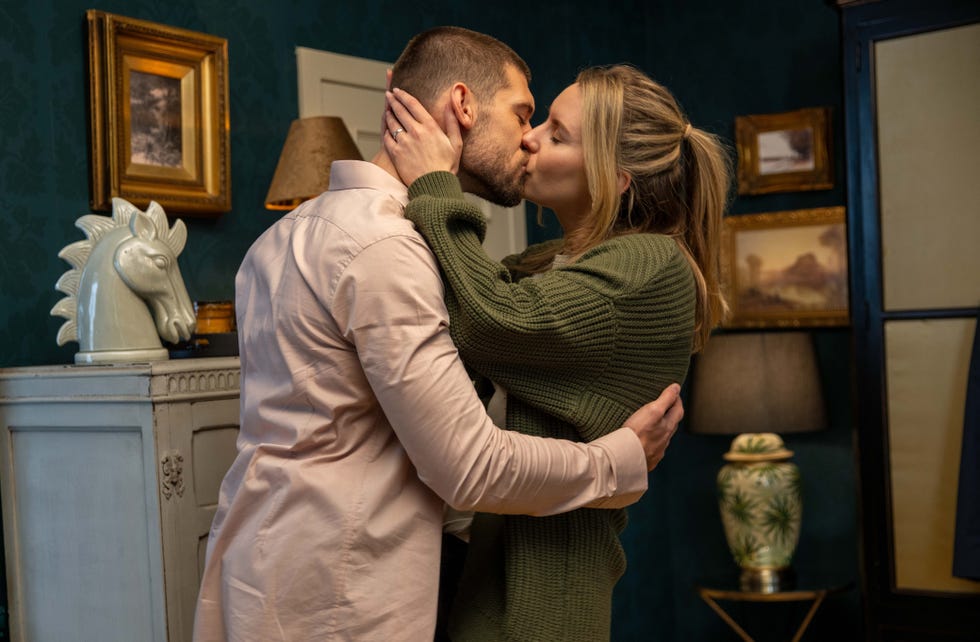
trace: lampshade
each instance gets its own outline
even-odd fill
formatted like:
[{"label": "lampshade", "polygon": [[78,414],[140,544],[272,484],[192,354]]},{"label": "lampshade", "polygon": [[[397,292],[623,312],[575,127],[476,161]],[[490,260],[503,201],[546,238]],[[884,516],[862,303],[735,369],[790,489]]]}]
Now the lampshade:
[{"label": "lampshade", "polygon": [[342,120],[331,116],[320,116],[293,120],[291,125],[265,200],[266,208],[272,210],[291,210],[304,201],[317,196],[327,190],[329,184],[330,166],[334,160],[361,159],[361,155]]},{"label": "lampshade", "polygon": [[692,377],[692,397],[688,427],[691,432],[704,434],[777,433],[783,434],[813,431],[826,428],[826,415],[821,384],[811,337],[807,332],[719,333],[711,337],[703,353],[695,359]]}]

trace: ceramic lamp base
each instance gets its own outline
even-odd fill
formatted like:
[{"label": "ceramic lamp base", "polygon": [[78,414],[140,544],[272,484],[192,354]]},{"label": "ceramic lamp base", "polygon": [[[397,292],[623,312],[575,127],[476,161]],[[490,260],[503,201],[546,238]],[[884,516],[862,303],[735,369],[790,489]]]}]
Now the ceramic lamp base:
[{"label": "ceramic lamp base", "polygon": [[781,591],[792,590],[795,586],[795,574],[790,567],[782,568],[743,568],[740,577],[740,590],[749,592],[772,593]]}]

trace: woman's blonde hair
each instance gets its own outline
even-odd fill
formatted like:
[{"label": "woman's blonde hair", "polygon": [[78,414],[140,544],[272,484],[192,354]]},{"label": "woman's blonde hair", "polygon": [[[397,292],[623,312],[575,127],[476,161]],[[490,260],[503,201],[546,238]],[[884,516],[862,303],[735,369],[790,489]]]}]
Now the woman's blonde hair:
[{"label": "woman's blonde hair", "polygon": [[[577,78],[582,97],[582,126],[584,165],[592,201],[591,228],[575,238],[567,238],[558,251],[576,257],[611,237],[638,232],[653,232],[672,236],[689,261],[697,284],[695,351],[699,351],[729,309],[719,287],[721,224],[732,180],[729,154],[716,136],[692,126],[668,90],[628,64],[584,69]],[[542,255],[530,256],[525,264],[527,271],[539,271],[547,266],[556,251],[553,246]],[[629,179],[628,187],[621,193],[622,175]]]}]

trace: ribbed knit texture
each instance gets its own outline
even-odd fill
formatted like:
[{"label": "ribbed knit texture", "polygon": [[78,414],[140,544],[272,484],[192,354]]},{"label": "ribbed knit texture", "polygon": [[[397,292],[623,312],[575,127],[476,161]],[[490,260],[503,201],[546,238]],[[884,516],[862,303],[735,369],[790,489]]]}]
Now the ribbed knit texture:
[{"label": "ribbed knit texture", "polygon": [[[682,382],[689,366],[695,315],[695,286],[689,265],[671,238],[653,234],[633,234],[606,241],[566,267],[554,269],[537,277],[518,280],[481,250],[486,224],[480,211],[464,199],[456,177],[444,171],[421,176],[409,189],[410,201],[405,213],[429,242],[442,268],[453,337],[467,366],[507,389],[507,428],[533,435],[590,441],[619,427],[637,407],[655,398],[671,382]],[[593,642],[609,638],[612,588],[625,569],[625,558],[618,536],[626,524],[625,510],[582,509],[548,517],[477,515],[472,528],[470,548],[452,618],[451,633],[454,641]]]}]

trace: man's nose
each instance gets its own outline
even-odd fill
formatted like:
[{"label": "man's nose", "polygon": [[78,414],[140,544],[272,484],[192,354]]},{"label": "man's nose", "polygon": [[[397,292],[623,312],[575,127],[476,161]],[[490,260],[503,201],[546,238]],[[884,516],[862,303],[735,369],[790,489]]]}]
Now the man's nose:
[{"label": "man's nose", "polygon": [[535,135],[536,129],[532,129],[525,133],[522,138],[522,147],[530,153],[536,153],[539,148],[539,144]]}]

